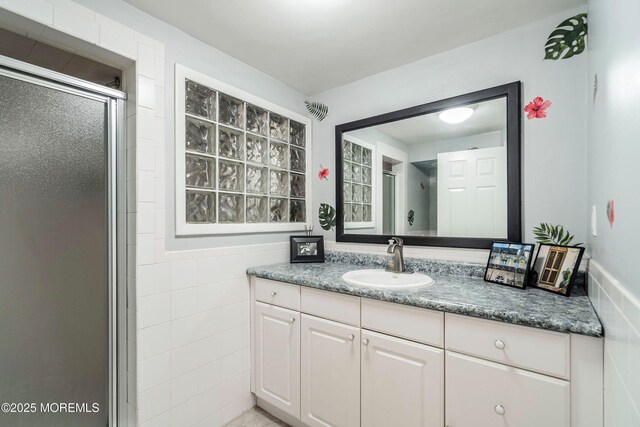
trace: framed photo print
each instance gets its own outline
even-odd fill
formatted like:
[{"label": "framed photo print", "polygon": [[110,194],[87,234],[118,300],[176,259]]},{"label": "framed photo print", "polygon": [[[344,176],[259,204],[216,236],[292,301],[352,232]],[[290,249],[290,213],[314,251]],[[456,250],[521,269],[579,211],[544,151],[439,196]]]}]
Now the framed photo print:
[{"label": "framed photo print", "polygon": [[530,244],[522,244],[499,242],[494,242],[491,249],[484,279],[489,282],[502,284],[523,289],[526,285],[527,281],[527,277],[534,251],[534,245]]},{"label": "framed photo print", "polygon": [[562,295],[569,296],[578,271],[579,265],[585,249],[581,247],[540,244],[533,267],[534,275],[531,285]]},{"label": "framed photo print", "polygon": [[290,263],[321,263],[325,261],[324,252],[324,241],[323,236],[290,236]]}]

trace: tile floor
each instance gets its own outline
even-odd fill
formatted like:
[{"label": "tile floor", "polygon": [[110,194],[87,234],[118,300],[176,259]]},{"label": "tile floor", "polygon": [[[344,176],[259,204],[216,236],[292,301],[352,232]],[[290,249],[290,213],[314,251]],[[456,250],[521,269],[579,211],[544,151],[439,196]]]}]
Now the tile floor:
[{"label": "tile floor", "polygon": [[289,425],[269,414],[260,408],[256,406],[251,409],[229,423],[224,427],[289,427]]}]

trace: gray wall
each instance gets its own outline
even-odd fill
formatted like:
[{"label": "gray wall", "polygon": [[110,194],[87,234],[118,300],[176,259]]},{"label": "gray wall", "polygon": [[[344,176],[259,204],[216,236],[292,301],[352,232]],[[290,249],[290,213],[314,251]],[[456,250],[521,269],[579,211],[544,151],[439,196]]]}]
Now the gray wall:
[{"label": "gray wall", "polygon": [[[640,299],[640,287],[634,267],[640,265],[640,251],[637,246],[640,235],[640,178],[638,174],[638,164],[640,157],[640,121],[638,117],[640,109],[640,53],[638,45],[640,29],[636,21],[640,15],[640,3],[636,0],[624,0],[616,3],[616,7],[602,0],[595,0],[590,5],[589,42],[589,88],[593,88],[594,76],[598,74],[598,89],[595,102],[590,89],[587,105],[589,114],[588,161],[588,206],[595,205],[597,210],[597,238],[589,233],[588,246],[593,258],[597,260],[630,290],[636,297]],[[607,200],[615,200],[615,223],[610,227],[606,213]]]},{"label": "gray wall", "polygon": [[[547,37],[560,22],[581,10],[568,10],[562,14],[456,49],[434,56],[327,91],[314,98],[329,106],[329,117],[314,126],[314,163],[332,167],[334,163],[334,127],[338,124],[519,80],[523,82],[523,100],[527,103],[537,96],[553,101],[548,118],[532,120],[523,119],[523,153],[524,235],[526,240],[533,241],[532,227],[543,221],[564,224],[581,242],[586,240],[587,220],[586,159],[587,61],[586,54],[563,61],[544,61],[544,46]],[[315,211],[321,202],[335,204],[335,183],[331,181],[316,183],[313,194]],[[326,232],[327,239],[334,240],[335,232]]]}]

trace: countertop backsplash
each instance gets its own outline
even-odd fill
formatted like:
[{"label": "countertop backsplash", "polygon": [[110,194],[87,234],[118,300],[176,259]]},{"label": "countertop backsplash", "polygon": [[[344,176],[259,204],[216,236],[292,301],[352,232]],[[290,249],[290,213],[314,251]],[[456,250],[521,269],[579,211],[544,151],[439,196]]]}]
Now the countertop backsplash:
[{"label": "countertop backsplash", "polygon": [[[441,260],[422,258],[404,257],[405,264],[409,270],[429,274],[459,276],[483,279],[486,267],[486,260],[484,263],[474,262],[466,262],[447,260]],[[344,251],[328,250],[325,254],[326,262],[330,262],[346,264],[368,266],[385,268],[392,255],[383,254],[352,252]],[[574,286],[585,287],[585,272],[581,269],[575,279]]]}]

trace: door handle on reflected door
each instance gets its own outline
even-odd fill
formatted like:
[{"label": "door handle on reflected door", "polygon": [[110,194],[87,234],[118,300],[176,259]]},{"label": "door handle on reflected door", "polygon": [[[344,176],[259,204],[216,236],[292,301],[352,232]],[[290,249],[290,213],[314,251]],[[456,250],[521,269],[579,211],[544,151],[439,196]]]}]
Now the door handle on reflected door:
[{"label": "door handle on reflected door", "polygon": [[365,339],[361,339],[363,340],[361,341],[364,346],[367,346],[369,344],[369,340],[367,338],[363,338]]},{"label": "door handle on reflected door", "polygon": [[348,333],[347,338],[349,341],[353,341],[355,337],[355,335],[353,334],[349,334]]}]

